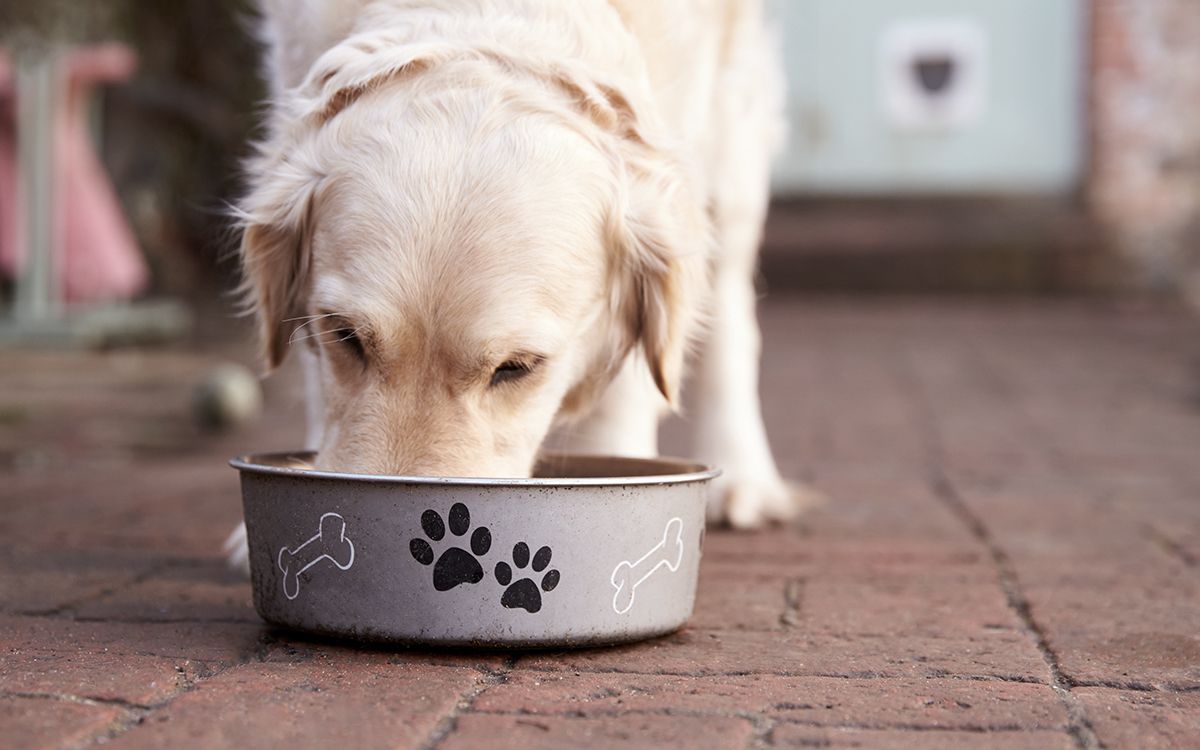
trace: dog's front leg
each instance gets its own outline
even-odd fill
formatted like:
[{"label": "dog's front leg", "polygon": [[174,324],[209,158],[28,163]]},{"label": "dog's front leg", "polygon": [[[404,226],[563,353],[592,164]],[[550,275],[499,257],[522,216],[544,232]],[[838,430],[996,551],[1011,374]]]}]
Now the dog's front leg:
[{"label": "dog's front leg", "polygon": [[[723,469],[723,475],[716,480],[709,504],[709,520],[726,521],[735,527],[752,528],[773,520],[787,520],[817,495],[783,481],[770,450],[762,415],[758,389],[760,334],[756,318],[752,264],[719,263],[714,281],[710,328],[697,364],[695,382],[696,453],[699,458]],[[731,236],[728,226],[723,233],[728,241]]]},{"label": "dog's front leg", "polygon": [[750,54],[730,76],[730,90],[760,93],[745,110],[743,98],[733,97],[736,108],[723,98],[717,111],[722,147],[715,156],[712,175],[712,213],[715,247],[710,305],[710,324],[695,371],[696,456],[725,470],[716,482],[709,506],[709,520],[724,520],[737,527],[755,527],[770,521],[787,519],[819,499],[818,493],[784,482],[778,470],[766,436],[758,389],[761,337],[757,321],[755,279],[758,249],[769,198],[771,124],[779,118],[776,104],[763,88],[763,80],[770,80],[771,60]]}]

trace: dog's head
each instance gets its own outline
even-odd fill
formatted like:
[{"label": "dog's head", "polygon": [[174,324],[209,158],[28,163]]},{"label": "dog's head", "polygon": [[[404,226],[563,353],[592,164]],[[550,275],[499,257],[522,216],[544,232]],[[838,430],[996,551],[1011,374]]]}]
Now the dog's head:
[{"label": "dog's head", "polygon": [[325,427],[319,467],[354,472],[482,476],[527,476],[540,445],[556,419],[585,413],[630,353],[639,352],[666,400],[674,404],[707,262],[705,209],[678,162],[657,143],[656,127],[625,92],[565,68],[536,68],[456,50],[384,52],[362,45],[342,45],[318,61],[306,84],[280,105],[272,135],[251,167],[252,188],[243,205],[243,264],[247,297],[257,316],[268,366],[274,368],[293,346],[310,348],[319,362],[324,395]]}]

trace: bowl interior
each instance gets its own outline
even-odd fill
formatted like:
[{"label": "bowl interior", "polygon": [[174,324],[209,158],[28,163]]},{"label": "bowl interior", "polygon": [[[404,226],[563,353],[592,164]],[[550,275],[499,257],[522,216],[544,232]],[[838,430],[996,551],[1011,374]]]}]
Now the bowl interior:
[{"label": "bowl interior", "polygon": [[238,470],[265,473],[303,474],[308,476],[370,481],[413,483],[512,485],[543,484],[635,484],[703,481],[717,476],[719,472],[699,463],[673,458],[638,458],[558,453],[546,453],[540,456],[531,478],[445,477],[432,477],[356,474],[314,470],[315,452],[296,451],[245,455],[230,462]]},{"label": "bowl interior", "polygon": [[677,459],[663,458],[647,459],[611,456],[548,453],[541,455],[534,468],[533,478],[599,478],[642,477],[677,474],[703,473],[708,471],[707,467],[700,464]]}]

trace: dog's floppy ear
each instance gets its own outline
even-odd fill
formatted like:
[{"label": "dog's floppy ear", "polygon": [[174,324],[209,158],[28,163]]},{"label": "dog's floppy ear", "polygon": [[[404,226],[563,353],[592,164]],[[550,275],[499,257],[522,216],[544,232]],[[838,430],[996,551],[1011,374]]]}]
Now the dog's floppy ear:
[{"label": "dog's floppy ear", "polygon": [[686,355],[699,318],[698,304],[707,283],[711,236],[705,201],[695,187],[697,182],[657,134],[664,131],[653,117],[635,107],[630,97],[616,86],[589,81],[586,77],[562,74],[557,81],[575,99],[576,107],[613,138],[611,156],[617,167],[617,203],[609,218],[610,254],[615,272],[614,291],[618,314],[626,320],[630,346],[640,345],[657,387],[671,406],[677,408]]},{"label": "dog's floppy ear", "polygon": [[617,235],[618,284],[622,287],[624,315],[635,345],[639,342],[656,385],[672,407],[677,407],[686,356],[698,319],[698,303],[706,283],[710,236],[706,212],[675,163],[664,154],[656,153],[643,144],[637,144],[638,153],[625,160],[626,182],[624,205],[615,228]]},{"label": "dog's floppy ear", "polygon": [[291,336],[297,325],[296,319],[304,315],[310,275],[311,249],[309,239],[317,178],[297,168],[284,157],[259,159],[259,180],[245,200],[241,212],[243,234],[240,251],[243,275],[242,290],[244,304],[256,315],[264,361],[268,372],[277,367],[285,357]]},{"label": "dog's floppy ear", "polygon": [[359,34],[327,51],[317,60],[307,78],[296,88],[285,93],[275,107],[267,143],[261,144],[259,153],[248,165],[252,188],[239,209],[242,228],[241,259],[243,274],[242,292],[244,304],[257,316],[264,361],[269,372],[283,361],[299,318],[305,314],[310,281],[312,212],[323,174],[314,150],[313,138],[329,121],[374,87],[417,71],[429,63],[424,56],[435,57],[432,50],[401,45],[389,45],[386,33]]}]

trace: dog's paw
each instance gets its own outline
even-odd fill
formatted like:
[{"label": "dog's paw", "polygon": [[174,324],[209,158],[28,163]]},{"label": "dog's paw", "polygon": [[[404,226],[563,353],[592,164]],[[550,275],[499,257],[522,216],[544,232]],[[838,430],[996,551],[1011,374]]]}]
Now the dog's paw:
[{"label": "dog's paw", "polygon": [[734,528],[743,529],[754,529],[773,523],[788,522],[811,509],[827,503],[825,496],[813,489],[804,485],[791,483],[778,478],[763,479],[731,477],[723,482],[719,481],[713,488],[708,508],[708,520],[714,523],[725,523]]},{"label": "dog's paw", "polygon": [[223,548],[227,557],[227,562],[230,567],[249,575],[248,549],[245,524],[241,522],[231,533],[224,543]]}]

